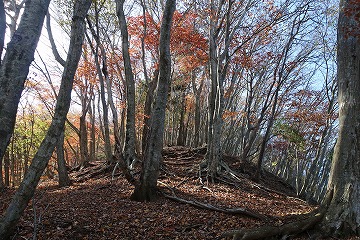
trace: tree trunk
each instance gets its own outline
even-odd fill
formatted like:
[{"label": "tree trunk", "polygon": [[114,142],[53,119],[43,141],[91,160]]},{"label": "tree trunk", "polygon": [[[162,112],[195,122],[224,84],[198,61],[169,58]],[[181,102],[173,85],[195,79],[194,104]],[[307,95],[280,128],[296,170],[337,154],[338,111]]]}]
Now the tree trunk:
[{"label": "tree trunk", "polygon": [[142,139],[142,151],[144,155],[146,148],[148,144],[148,137],[150,129],[150,125],[151,123],[150,118],[152,106],[152,102],[154,97],[154,93],[157,85],[159,73],[158,69],[156,69],[154,73],[154,77],[152,81],[148,83],[149,87],[147,92],[144,107],[144,124],[142,134],[143,134]]},{"label": "tree trunk", "polygon": [[44,20],[44,18],[48,8],[50,0],[35,0],[31,1],[27,1],[19,26],[8,45],[0,70],[0,122],[3,124],[0,124],[0,158],[2,160],[14,129],[17,110],[19,102],[29,70],[29,67],[34,58],[34,54],[39,38]]},{"label": "tree trunk", "polygon": [[186,95],[185,90],[182,94],[181,106],[180,113],[179,128],[178,132],[177,145],[180,146],[185,146],[186,140],[186,128],[185,124],[186,102]]},{"label": "tree trunk", "polygon": [[6,151],[6,153],[4,157],[4,174],[5,182],[5,186],[9,187],[10,185],[10,156],[9,151]]},{"label": "tree trunk", "polygon": [[60,135],[59,141],[57,147],[56,145],[57,157],[58,176],[59,178],[58,183],[60,187],[70,186],[71,184],[71,182],[67,172],[66,162],[65,161],[63,143],[64,145],[64,130],[63,130]]},{"label": "tree trunk", "polygon": [[338,236],[355,235],[360,236],[360,135],[360,34],[359,30],[360,24],[358,17],[359,9],[359,5],[357,1],[347,0],[340,0],[340,12],[338,24],[338,53],[337,51],[338,77],[339,127],[339,136],[335,147],[327,191],[329,192],[334,191],[334,196],[326,213],[321,225],[323,231],[332,235]]},{"label": "tree trunk", "polygon": [[87,109],[84,113],[84,109],[83,112],[79,120],[79,136],[80,154],[80,161],[81,165],[85,167],[88,166],[89,162],[88,149],[88,138],[87,131],[88,133],[86,122],[86,115]]},{"label": "tree trunk", "polygon": [[0,193],[5,187],[5,185],[3,179],[3,171],[2,164],[2,160],[0,160]]},{"label": "tree trunk", "polygon": [[223,57],[219,57],[217,42],[216,42],[218,37],[216,32],[217,24],[217,20],[215,16],[216,9],[214,1],[212,0],[210,4],[211,8],[209,39],[210,70],[211,87],[209,99],[209,111],[208,142],[208,146],[206,156],[206,161],[208,169],[208,177],[213,180],[216,176],[218,169],[219,163],[221,159],[222,155],[221,146],[221,137],[223,121],[222,119],[223,107],[223,73],[224,69],[219,65],[224,59],[219,59]]},{"label": "tree trunk", "polygon": [[[33,196],[34,192],[42,174],[45,169],[50,158],[59,140],[60,135],[64,128],[66,118],[69,108],[71,100],[71,93],[74,77],[82,51],[83,36],[85,31],[85,23],[84,19],[91,4],[92,0],[78,0],[75,3],[71,29],[70,42],[67,59],[63,74],[54,114],[51,124],[46,135],[33,159],[28,171],[13,198],[9,206],[0,221],[0,239],[8,240],[16,228],[16,225],[28,203]],[[34,22],[40,16],[32,16],[33,18],[27,19],[31,22]],[[42,9],[44,17],[47,10],[38,5]],[[29,17],[31,13],[22,15]],[[26,3],[33,3],[37,1],[29,1]]]},{"label": "tree trunk", "polygon": [[99,60],[98,47],[100,46],[97,46],[95,50],[95,61],[97,68],[99,78],[100,86],[100,97],[102,105],[103,115],[102,114],[103,124],[103,132],[106,161],[108,162],[112,162],[112,153],[110,137],[109,118],[109,116],[106,98],[105,93],[105,87],[104,78],[102,74],[100,65]]},{"label": "tree trunk", "polygon": [[165,113],[168,95],[169,86],[171,81],[171,66],[170,43],[170,35],[173,15],[176,7],[176,0],[167,0],[163,16],[160,34],[160,43],[159,50],[160,54],[159,67],[159,76],[157,92],[155,105],[152,111],[151,118],[151,126],[149,135],[148,146],[146,149],[145,156],[143,163],[143,167],[140,179],[140,182],[136,187],[131,197],[133,200],[140,201],[151,201],[156,199],[156,188],[161,159],[161,153],[163,146],[163,138],[165,119]]},{"label": "tree trunk", "polygon": [[129,168],[135,159],[136,161],[135,148],[136,133],[135,128],[135,86],[134,77],[132,69],[130,56],[129,49],[128,32],[127,25],[123,8],[124,2],[126,0],[116,0],[117,10],[117,14],[119,21],[122,38],[122,49],[124,65],[126,84],[127,113],[126,114],[126,126],[125,141],[123,153],[123,159],[126,163]]},{"label": "tree trunk", "polygon": [[90,122],[91,126],[90,129],[90,133],[89,152],[89,160],[91,161],[95,161],[96,159],[96,153],[95,155],[96,147],[96,141],[95,122],[95,102],[93,98],[92,103],[92,107],[89,108]]},{"label": "tree trunk", "polygon": [[195,98],[195,107],[194,126],[194,140],[193,147],[195,147],[195,148],[199,147],[200,141],[200,132],[201,114],[201,108],[200,104],[201,98],[201,94],[203,86],[204,81],[202,80],[198,89],[196,87],[195,78],[195,74],[193,71],[191,75],[192,86]]}]

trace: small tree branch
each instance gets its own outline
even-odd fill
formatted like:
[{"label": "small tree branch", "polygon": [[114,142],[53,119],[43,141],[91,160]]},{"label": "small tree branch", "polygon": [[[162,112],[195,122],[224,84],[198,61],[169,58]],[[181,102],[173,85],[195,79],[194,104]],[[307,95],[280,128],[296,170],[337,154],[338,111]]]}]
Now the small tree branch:
[{"label": "small tree branch", "polygon": [[46,19],[46,26],[50,43],[51,44],[51,48],[56,61],[60,63],[64,68],[65,65],[65,61],[60,55],[57,49],[53,36],[51,28],[50,20],[51,16],[50,16],[49,12],[47,12]]}]

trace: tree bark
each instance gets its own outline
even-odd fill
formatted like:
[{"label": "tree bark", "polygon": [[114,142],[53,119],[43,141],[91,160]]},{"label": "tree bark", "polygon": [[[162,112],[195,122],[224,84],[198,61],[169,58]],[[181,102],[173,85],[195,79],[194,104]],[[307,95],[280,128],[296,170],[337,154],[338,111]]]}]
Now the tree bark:
[{"label": "tree bark", "polygon": [[124,2],[126,0],[116,0],[117,14],[119,21],[122,38],[122,51],[124,66],[125,74],[127,107],[126,118],[126,123],[125,142],[123,152],[123,159],[126,163],[129,168],[135,159],[136,161],[135,146],[136,135],[135,126],[135,86],[134,77],[132,69],[129,48],[128,32],[127,25],[123,8]]},{"label": "tree bark", "polygon": [[144,124],[142,134],[142,149],[143,155],[146,151],[146,149],[148,145],[148,138],[150,129],[150,125],[151,123],[150,118],[152,106],[152,102],[154,97],[154,93],[157,85],[159,73],[159,69],[155,69],[154,76],[152,81],[148,83],[148,90],[146,94],[146,97],[144,107]]},{"label": "tree bark", "polygon": [[170,35],[173,15],[176,7],[176,0],[167,0],[163,16],[160,33],[160,42],[159,51],[160,55],[159,66],[159,75],[157,92],[155,105],[152,111],[151,118],[151,126],[149,135],[148,146],[146,149],[145,156],[143,163],[143,167],[140,179],[140,182],[136,187],[131,197],[133,200],[140,201],[151,201],[156,199],[156,189],[161,159],[161,153],[163,146],[163,139],[165,119],[165,113],[169,88],[171,81],[171,66],[170,43]]},{"label": "tree bark", "polygon": [[[33,159],[28,171],[13,198],[9,206],[0,221],[0,238],[5,240],[10,238],[16,228],[16,225],[28,203],[33,196],[34,192],[42,174],[46,167],[55,147],[58,143],[62,131],[63,131],[66,118],[69,108],[71,100],[71,93],[74,77],[82,51],[83,36],[85,31],[85,23],[84,19],[91,4],[92,0],[78,0],[75,3],[71,29],[70,42],[68,54],[63,74],[54,114],[51,124],[46,135]],[[41,4],[36,5],[42,9],[43,16],[45,16],[46,11]],[[34,19],[30,18],[28,20],[33,23],[37,17],[33,16]],[[29,1],[26,3],[33,3],[36,1]],[[26,14],[23,15],[30,16]]]},{"label": "tree bark", "polygon": [[204,82],[202,79],[200,85],[197,89],[196,86],[195,78],[195,74],[193,71],[191,74],[192,87],[195,98],[195,107],[194,126],[194,138],[193,147],[197,148],[200,144],[200,134],[201,112],[201,106],[200,106],[202,87],[203,89]]},{"label": "tree bark", "polygon": [[186,95],[185,91],[183,91],[181,99],[181,104],[180,115],[178,132],[177,145],[180,146],[185,146],[186,142],[186,129],[185,122],[186,104]]},{"label": "tree bark", "polygon": [[360,31],[359,33],[360,23],[358,18],[359,6],[358,1],[346,0],[340,0],[340,11],[338,25],[338,50],[337,55],[338,73],[337,71],[338,87],[339,117],[339,136],[335,147],[327,191],[329,192],[334,191],[334,196],[330,204],[329,211],[327,211],[321,225],[322,230],[329,234],[343,237],[347,235],[355,235],[360,236],[360,130]]},{"label": "tree bark", "polygon": [[66,162],[65,160],[63,144],[64,144],[64,130],[63,130],[60,136],[60,137],[57,147],[56,145],[57,157],[58,176],[59,178],[58,183],[60,187],[70,186],[71,184],[71,182],[69,176],[67,172]]}]

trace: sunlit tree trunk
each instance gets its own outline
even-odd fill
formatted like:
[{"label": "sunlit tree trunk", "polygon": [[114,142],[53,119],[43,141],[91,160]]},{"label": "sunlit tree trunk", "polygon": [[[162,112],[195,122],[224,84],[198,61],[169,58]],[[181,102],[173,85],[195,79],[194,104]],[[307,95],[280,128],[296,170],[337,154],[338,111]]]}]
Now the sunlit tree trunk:
[{"label": "sunlit tree trunk", "polygon": [[[60,136],[63,131],[66,118],[70,105],[71,99],[71,92],[74,78],[82,50],[83,37],[85,30],[85,23],[84,19],[91,4],[92,0],[79,0],[75,2],[71,28],[70,43],[66,63],[62,77],[61,84],[53,118],[50,126],[45,137],[33,159],[28,171],[3,216],[0,220],[0,239],[8,240],[16,228],[16,225],[31,198],[32,198],[37,185],[59,140]],[[24,16],[31,17],[26,19],[33,24],[39,16],[30,14],[33,12],[31,11]],[[46,13],[46,8],[40,4],[36,5],[42,10],[36,13],[39,15],[41,13],[44,17]],[[36,1],[30,1],[27,3],[36,3]]]},{"label": "sunlit tree trunk", "polygon": [[200,104],[201,100],[201,94],[204,82],[203,79],[201,82],[198,88],[196,88],[196,83],[195,81],[196,77],[194,72],[193,71],[191,75],[192,87],[195,98],[195,105],[194,128],[194,139],[193,146],[196,147],[194,148],[199,147],[200,142],[200,138],[201,132],[200,133],[201,114],[201,108]]},{"label": "sunlit tree trunk", "polygon": [[338,87],[339,117],[339,136],[335,147],[328,186],[327,188],[328,194],[333,191],[333,196],[328,210],[322,222],[322,227],[323,231],[337,236],[355,235],[360,236],[360,135],[360,36],[360,22],[358,16],[360,8],[358,1],[346,0],[340,0],[340,11],[338,25],[338,48],[337,57],[338,73],[337,71]]},{"label": "sunlit tree trunk", "polygon": [[136,187],[131,197],[133,200],[140,201],[150,201],[156,199],[156,189],[161,161],[161,153],[163,146],[163,139],[165,119],[165,114],[169,88],[171,81],[171,66],[170,43],[170,32],[172,23],[172,19],[176,6],[176,0],[167,0],[163,16],[160,33],[159,54],[160,52],[159,69],[159,76],[158,85],[155,103],[151,116],[151,124],[148,142],[143,162],[142,171],[139,184]]}]

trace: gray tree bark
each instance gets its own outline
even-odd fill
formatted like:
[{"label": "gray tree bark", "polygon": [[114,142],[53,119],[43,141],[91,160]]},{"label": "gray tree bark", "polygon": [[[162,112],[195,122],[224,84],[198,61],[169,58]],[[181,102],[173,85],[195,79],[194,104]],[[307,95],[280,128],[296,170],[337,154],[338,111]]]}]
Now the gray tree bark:
[{"label": "gray tree bark", "polygon": [[126,163],[128,167],[136,160],[135,149],[135,141],[136,137],[135,124],[135,86],[134,77],[132,69],[129,48],[128,34],[127,25],[124,12],[123,7],[125,0],[116,0],[117,14],[119,21],[122,38],[122,50],[124,65],[125,74],[126,90],[127,107],[126,118],[126,123],[125,142],[123,152],[123,159]]},{"label": "gray tree bark", "polygon": [[71,184],[71,182],[69,176],[67,172],[66,162],[65,160],[63,143],[64,145],[64,130],[63,130],[60,135],[59,141],[57,147],[56,145],[57,160],[58,172],[58,176],[59,178],[58,183],[60,187],[70,186]]},{"label": "gray tree bark", "polygon": [[336,236],[356,235],[360,237],[360,130],[360,30],[360,23],[358,17],[360,8],[357,1],[347,0],[340,0],[340,11],[338,25],[338,50],[337,54],[338,78],[339,126],[339,136],[335,147],[328,186],[327,188],[328,194],[333,190],[334,194],[328,210],[323,219],[321,225],[323,231]]},{"label": "gray tree bark", "polygon": [[15,123],[17,110],[21,94],[24,88],[24,84],[28,74],[30,65],[33,60],[35,51],[41,31],[44,19],[50,0],[40,1],[41,0],[27,1],[19,26],[8,45],[0,70],[0,159],[2,160],[13,132]]},{"label": "gray tree bark", "polygon": [[200,104],[201,100],[201,94],[203,87],[204,83],[203,79],[201,82],[198,88],[196,88],[195,78],[195,74],[193,71],[191,75],[192,87],[195,98],[195,107],[194,126],[194,136],[193,147],[197,148],[200,144],[200,137],[201,131],[200,133],[201,114],[201,108]]},{"label": "gray tree bark", "polygon": [[171,81],[171,66],[170,43],[170,35],[173,15],[176,7],[176,0],[167,0],[163,16],[160,32],[160,42],[159,51],[160,55],[159,66],[159,75],[157,93],[154,107],[152,111],[150,120],[151,124],[148,143],[146,150],[141,173],[140,182],[136,187],[131,197],[132,200],[141,201],[151,201],[156,199],[156,190],[157,182],[161,160],[161,153],[163,146],[163,139],[165,119],[165,113],[169,88]]},{"label": "gray tree bark", "polygon": [[[26,207],[33,195],[40,178],[58,142],[65,123],[71,100],[71,93],[74,77],[82,51],[83,36],[85,31],[85,23],[84,19],[91,4],[92,0],[78,0],[75,3],[71,29],[70,42],[68,54],[63,74],[54,114],[51,124],[43,141],[33,159],[28,171],[13,198],[5,213],[0,221],[0,238],[5,240],[10,238],[14,231],[17,223]],[[28,1],[29,4],[38,3],[34,5],[42,10],[27,20],[29,24],[35,22],[40,13],[45,16],[47,9],[36,1]],[[17,31],[14,36],[22,36],[30,38],[31,35],[19,34]],[[26,14],[22,17],[29,17],[34,10]],[[23,48],[22,52],[27,52]],[[2,68],[0,73],[2,73]]]}]

